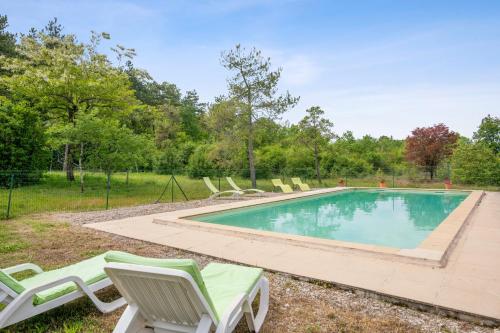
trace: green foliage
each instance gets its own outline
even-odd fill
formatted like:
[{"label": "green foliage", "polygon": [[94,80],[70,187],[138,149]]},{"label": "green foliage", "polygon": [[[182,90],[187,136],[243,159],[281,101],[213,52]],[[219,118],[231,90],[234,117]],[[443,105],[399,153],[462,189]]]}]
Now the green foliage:
[{"label": "green foliage", "polygon": [[[6,30],[8,26],[8,20],[6,15],[0,15],[0,56],[12,57],[16,55],[15,48],[15,35],[7,31]],[[0,74],[1,72],[1,66],[0,68]]]},{"label": "green foliage", "polygon": [[196,149],[190,158],[187,170],[188,175],[193,178],[200,178],[206,176],[213,176],[217,167],[213,160],[209,156],[211,145],[199,145]]},{"label": "green foliage", "polygon": [[279,145],[270,145],[262,148],[256,151],[256,159],[257,177],[269,177],[280,174],[286,168],[287,164],[287,150]]},{"label": "green foliage", "polygon": [[[77,116],[81,113],[95,112],[102,117],[116,117],[130,111],[136,103],[135,97],[127,75],[118,68],[113,67],[105,55],[96,51],[102,39],[109,39],[109,35],[104,33],[100,34],[93,33],[88,44],[77,42],[75,35],[62,35],[60,26],[55,21],[45,29],[48,33],[42,32],[22,36],[16,50],[20,57],[0,58],[0,65],[8,70],[12,75],[0,77],[0,82],[9,92],[13,99],[21,101],[27,101],[36,109],[41,111],[48,127],[75,124]],[[72,146],[66,142],[64,164],[70,181],[74,179],[72,170],[73,158]]]},{"label": "green foliage", "polygon": [[182,143],[173,145],[163,150],[160,154],[156,167],[157,172],[170,174],[169,173],[173,172],[177,174],[180,173],[184,173],[184,170],[188,164],[192,155],[197,147],[196,143],[189,141],[187,141]]},{"label": "green foliage", "polygon": [[2,78],[1,82],[8,87],[15,98],[28,100],[45,113],[48,121],[52,123],[62,120],[73,123],[77,114],[81,110],[88,112],[94,109],[98,109],[100,113],[108,115],[129,109],[134,103],[133,93],[127,75],[112,66],[105,55],[100,54],[95,51],[104,35],[93,34],[89,44],[78,43],[74,35],[67,35],[60,37],[49,36],[41,32],[34,37],[23,36],[17,46],[17,51],[21,57],[3,59],[2,63],[5,67],[13,72],[12,76]]},{"label": "green foliage", "polygon": [[487,117],[483,118],[480,125],[478,129],[473,136],[474,140],[481,142],[485,144],[497,154],[500,154],[500,118],[488,115]]},{"label": "green foliage", "polygon": [[315,168],[317,180],[321,183],[320,160],[320,154],[323,149],[335,135],[332,130],[333,124],[330,120],[323,118],[324,112],[319,106],[314,106],[306,110],[307,115],[298,123],[298,141],[303,144],[311,150],[314,155]]},{"label": "green foliage", "polygon": [[92,114],[84,114],[79,116],[75,126],[67,129],[67,137],[74,143],[86,147],[90,147],[87,157],[87,163],[92,168],[101,169],[107,173],[118,171],[126,170],[146,162],[151,149],[151,142],[144,137],[133,133],[130,129],[119,124],[118,120],[97,118]]},{"label": "green foliage", "polygon": [[452,181],[455,182],[464,184],[485,185],[500,185],[500,155],[494,153],[490,146],[483,142],[472,143],[466,140],[461,140],[454,152],[452,159]]},{"label": "green foliage", "polygon": [[[23,171],[24,177],[22,181],[30,183],[38,180],[42,172],[47,166],[47,152],[45,144],[45,135],[41,120],[37,112],[27,106],[26,103],[14,103],[4,98],[0,98],[0,170],[7,171]],[[0,185],[6,186],[9,182],[10,172],[0,174]],[[21,181],[18,176],[15,181]]]}]

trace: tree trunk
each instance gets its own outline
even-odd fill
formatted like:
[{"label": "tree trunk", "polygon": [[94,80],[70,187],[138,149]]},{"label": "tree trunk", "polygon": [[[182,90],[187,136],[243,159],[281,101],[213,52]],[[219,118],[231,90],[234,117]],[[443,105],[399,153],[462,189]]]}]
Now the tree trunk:
[{"label": "tree trunk", "polygon": [[[65,151],[63,167],[63,171],[67,172],[66,173],[66,176],[68,181],[74,181],[75,179],[73,169],[73,161],[72,157],[71,144],[67,143],[65,146]],[[71,108],[68,108],[67,113],[68,111],[68,121],[73,124],[74,127],[75,125],[75,116],[77,109],[76,105]]]},{"label": "tree trunk", "polygon": [[67,172],[66,173],[66,176],[68,181],[74,181],[75,179],[73,169],[71,146],[68,142],[65,146],[64,160],[63,165],[63,171]]},{"label": "tree trunk", "polygon": [[248,157],[250,176],[252,184],[252,188],[256,188],[257,187],[256,180],[256,172],[254,162],[253,142],[253,137],[249,135],[248,142]]},{"label": "tree trunk", "polygon": [[252,188],[256,188],[257,187],[256,178],[256,173],[254,161],[253,140],[253,129],[252,114],[253,113],[249,112],[249,118],[248,139],[248,157],[250,176],[252,184]]},{"label": "tree trunk", "polygon": [[319,156],[319,152],[318,147],[316,144],[314,147],[314,151],[315,163],[316,173],[317,179],[320,185],[322,182],[320,173]]}]

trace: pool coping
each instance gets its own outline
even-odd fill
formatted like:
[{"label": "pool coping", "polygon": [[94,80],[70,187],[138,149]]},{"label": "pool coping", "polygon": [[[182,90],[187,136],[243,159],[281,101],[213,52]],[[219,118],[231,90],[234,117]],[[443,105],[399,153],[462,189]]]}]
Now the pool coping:
[{"label": "pool coping", "polygon": [[[268,197],[234,202],[218,205],[168,212],[154,218],[152,223],[168,225],[173,225],[177,227],[200,229],[212,232],[237,236],[245,238],[277,241],[310,248],[341,251],[360,251],[366,254],[381,257],[395,258],[402,261],[440,267],[444,266],[472,212],[479,203],[484,195],[485,191],[459,191],[469,193],[462,203],[453,210],[434,231],[414,249],[404,249],[327,239],[252,229],[191,220],[190,218],[196,216],[273,203],[349,190],[364,189],[375,189],[366,187],[337,187],[303,192],[296,192],[275,197]],[[410,191],[437,191],[437,189],[391,188],[389,189],[377,189],[383,191],[403,190]]]}]

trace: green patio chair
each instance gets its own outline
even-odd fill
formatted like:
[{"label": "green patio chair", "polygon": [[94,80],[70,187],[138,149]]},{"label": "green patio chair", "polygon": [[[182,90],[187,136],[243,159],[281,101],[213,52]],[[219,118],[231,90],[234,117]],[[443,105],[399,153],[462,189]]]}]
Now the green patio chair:
[{"label": "green patio chair", "polygon": [[[244,315],[251,331],[258,332],[263,324],[269,306],[269,282],[263,275],[262,269],[229,264],[211,263],[200,271],[195,261],[190,259],[159,259],[142,257],[130,254],[116,253],[109,253],[105,258],[108,263],[104,270],[127,301],[128,306],[115,327],[114,333],[165,332],[209,332],[213,330],[218,333],[231,333]],[[252,303],[260,292],[259,308],[255,317],[252,308]]]},{"label": "green patio chair", "polygon": [[[44,271],[37,265],[30,263],[22,264],[0,270],[0,302],[6,306],[0,313],[0,329],[9,326],[72,301],[83,296],[88,296],[101,312],[106,313],[113,311],[127,303],[121,298],[109,303],[102,302],[94,295],[98,291],[113,284],[104,271],[105,262],[104,257],[106,253],[75,264],[48,271]],[[12,275],[23,271],[31,271],[36,274],[23,280],[16,280]]]},{"label": "green patio chair", "polygon": [[275,188],[280,188],[283,193],[293,193],[293,189],[287,184],[282,184],[284,183],[280,180],[282,179],[273,179],[271,180],[274,187]]},{"label": "green patio chair", "polygon": [[238,198],[239,196],[245,194],[241,191],[233,190],[221,191],[216,187],[214,186],[209,177],[203,177],[203,180],[205,184],[212,193],[208,199],[212,199],[216,197],[220,197],[222,195],[227,194],[231,194],[231,198],[232,197]]},{"label": "green patio chair", "polygon": [[292,184],[297,187],[302,191],[310,191],[311,189],[308,184],[302,182],[300,178],[298,177],[293,177],[295,178],[291,178]]},{"label": "green patio chair", "polygon": [[247,192],[254,193],[258,193],[262,195],[262,193],[266,193],[263,190],[250,188],[251,189],[242,189],[235,183],[231,177],[226,177],[226,179],[229,184],[235,191],[239,191],[244,193]]}]

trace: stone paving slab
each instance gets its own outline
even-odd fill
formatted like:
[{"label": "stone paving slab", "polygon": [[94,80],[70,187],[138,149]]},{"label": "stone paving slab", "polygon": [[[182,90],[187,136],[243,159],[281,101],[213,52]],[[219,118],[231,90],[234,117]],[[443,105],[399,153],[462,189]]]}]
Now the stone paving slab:
[{"label": "stone paving slab", "polygon": [[304,246],[262,238],[247,238],[229,234],[214,233],[202,228],[194,229],[172,224],[164,225],[152,222],[156,219],[161,219],[164,215],[156,214],[84,225],[87,227],[128,237],[200,253],[266,269],[330,282],[416,303],[448,310],[455,314],[479,318],[500,324],[500,193],[488,192],[480,204],[472,213],[466,226],[448,257],[445,267],[435,267],[400,261],[385,257],[378,257],[357,251],[311,248]]}]

